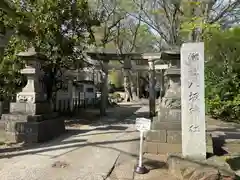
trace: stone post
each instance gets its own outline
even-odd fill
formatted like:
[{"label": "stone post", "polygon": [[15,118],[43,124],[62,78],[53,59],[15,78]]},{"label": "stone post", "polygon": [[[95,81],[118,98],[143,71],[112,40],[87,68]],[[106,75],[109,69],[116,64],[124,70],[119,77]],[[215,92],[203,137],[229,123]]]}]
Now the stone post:
[{"label": "stone post", "polygon": [[194,159],[206,159],[206,136],[205,113],[204,90],[204,43],[186,43],[182,45],[181,52],[181,61],[182,87],[181,92],[182,98],[181,102],[182,104],[182,151],[184,157],[188,157]]},{"label": "stone post", "polygon": [[156,97],[155,86],[156,82],[155,77],[155,69],[154,60],[150,59],[148,60],[149,68],[149,114],[150,112],[149,116],[152,117],[154,117],[156,113],[156,108],[155,110],[156,102]]}]

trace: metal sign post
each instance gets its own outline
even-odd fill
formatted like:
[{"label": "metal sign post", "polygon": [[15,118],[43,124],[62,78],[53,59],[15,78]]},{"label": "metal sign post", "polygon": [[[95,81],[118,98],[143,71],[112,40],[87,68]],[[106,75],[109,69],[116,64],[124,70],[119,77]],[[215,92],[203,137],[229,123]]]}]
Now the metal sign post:
[{"label": "metal sign post", "polygon": [[136,173],[140,174],[144,174],[149,172],[149,170],[144,166],[142,162],[143,152],[143,138],[144,132],[148,131],[149,130],[150,130],[151,125],[151,121],[150,119],[142,118],[137,118],[136,121],[136,128],[139,132],[140,130],[140,139],[139,156],[139,161],[137,166],[135,170]]}]

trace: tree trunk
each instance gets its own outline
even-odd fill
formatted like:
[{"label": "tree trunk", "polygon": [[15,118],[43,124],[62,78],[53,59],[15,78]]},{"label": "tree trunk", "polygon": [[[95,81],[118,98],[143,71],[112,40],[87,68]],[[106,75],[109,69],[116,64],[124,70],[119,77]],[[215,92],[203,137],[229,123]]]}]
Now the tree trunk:
[{"label": "tree trunk", "polygon": [[[202,34],[203,32],[202,27],[199,26],[204,23],[203,20],[200,19],[199,21],[193,23],[196,23],[198,27],[194,28],[189,34],[189,41],[192,42],[199,42],[203,40],[202,38]],[[193,6],[195,7],[192,7],[191,12],[191,17],[202,17],[202,11],[201,7],[197,6]],[[200,1],[198,0],[194,0],[195,3],[196,1],[196,3]]]},{"label": "tree trunk", "polygon": [[101,92],[101,100],[100,105],[101,103],[100,110],[100,115],[102,116],[106,116],[106,111],[108,104],[108,73],[107,64],[109,63],[104,61],[103,64],[103,72],[102,77]]}]

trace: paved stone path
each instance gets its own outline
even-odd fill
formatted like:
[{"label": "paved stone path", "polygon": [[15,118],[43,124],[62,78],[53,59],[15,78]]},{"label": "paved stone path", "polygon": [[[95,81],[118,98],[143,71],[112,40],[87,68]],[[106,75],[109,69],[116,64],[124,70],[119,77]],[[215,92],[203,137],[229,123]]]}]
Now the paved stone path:
[{"label": "paved stone path", "polygon": [[[135,131],[134,125],[136,116],[143,116],[148,115],[148,108],[147,103],[141,103],[135,104],[127,103],[123,103],[120,107],[115,109],[111,109],[108,117],[101,120],[90,125],[85,125],[69,127],[68,133],[52,141],[30,149],[5,153],[0,151],[0,179],[3,180],[101,180],[105,179],[110,180],[138,180],[142,179],[149,180],[158,180],[160,176],[161,179],[176,180],[169,175],[164,167],[165,156],[145,155],[144,163],[151,171],[145,175],[139,175],[134,172],[134,167],[137,163],[139,140],[139,133]],[[208,122],[208,131],[212,132],[215,138],[223,137],[225,144],[225,148],[229,147],[226,142],[239,142],[240,136],[240,128],[235,124],[222,122],[210,119]],[[129,117],[134,111],[136,115]],[[230,149],[234,152],[234,148]],[[235,147],[240,148],[239,145]],[[239,152],[236,148],[235,151]]]},{"label": "paved stone path", "polygon": [[[69,128],[69,132],[61,137],[50,142],[41,145],[35,148],[9,153],[0,153],[0,180],[99,180],[106,179],[110,173],[121,153],[122,154],[130,154],[132,151],[132,144],[139,142],[138,133],[134,130],[134,117],[124,118],[122,112],[115,112],[115,114],[122,114],[114,119],[112,114],[106,119],[101,119],[102,123],[97,122],[90,125],[85,125],[78,127],[73,127]],[[139,105],[130,104],[129,107],[135,107],[135,109],[140,109]],[[149,109],[143,108],[143,111]]]}]

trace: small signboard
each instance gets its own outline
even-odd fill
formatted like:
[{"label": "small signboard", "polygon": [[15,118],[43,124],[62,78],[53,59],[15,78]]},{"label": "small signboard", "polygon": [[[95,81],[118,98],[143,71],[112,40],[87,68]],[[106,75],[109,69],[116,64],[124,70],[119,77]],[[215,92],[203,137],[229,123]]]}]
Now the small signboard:
[{"label": "small signboard", "polygon": [[135,125],[137,130],[140,131],[149,131],[151,127],[151,120],[146,118],[136,118],[136,124]]},{"label": "small signboard", "polygon": [[137,130],[140,131],[140,140],[139,157],[139,161],[138,165],[135,170],[136,173],[143,174],[147,173],[148,171],[142,163],[143,151],[143,136],[144,132],[149,131],[151,127],[151,120],[146,118],[136,118],[136,123],[135,125]]}]

